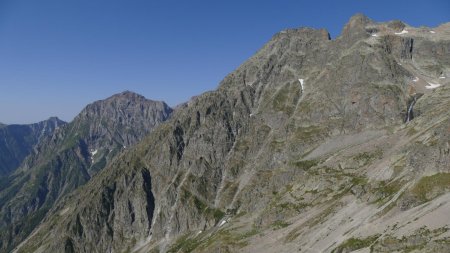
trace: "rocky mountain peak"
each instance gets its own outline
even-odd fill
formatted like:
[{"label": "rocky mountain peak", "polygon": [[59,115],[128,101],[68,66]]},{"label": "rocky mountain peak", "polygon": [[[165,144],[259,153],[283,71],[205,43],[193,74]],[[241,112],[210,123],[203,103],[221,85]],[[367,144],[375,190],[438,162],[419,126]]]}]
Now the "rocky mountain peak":
[{"label": "rocky mountain peak", "polygon": [[55,128],[60,126],[66,124],[66,122],[62,120],[55,116],[51,116],[53,117],[50,117],[46,120],[36,123],[36,124],[40,125],[38,124],[49,126],[55,127]]},{"label": "rocky mountain peak", "polygon": [[400,32],[406,27],[405,23],[401,22],[403,21],[397,20],[393,20],[395,21],[391,21],[387,23],[387,27],[388,27],[396,32]]},{"label": "rocky mountain peak", "polygon": [[87,145],[94,149],[103,145],[97,140],[108,141],[113,141],[121,146],[127,147],[134,144],[141,138],[149,132],[152,128],[168,118],[173,110],[165,103],[161,101],[155,101],[147,99],[143,96],[130,91],[124,91],[105,99],[94,102],[86,106],[78,116],[74,120],[72,123],[77,130],[75,131],[80,134],[80,137],[85,138]]},{"label": "rocky mountain peak", "polygon": [[104,122],[107,121],[115,124],[117,123],[122,124],[124,120],[132,120],[142,114],[147,116],[152,113],[160,112],[165,115],[160,115],[164,118],[168,117],[172,110],[165,102],[150,100],[139,94],[129,91],[125,91],[114,95],[106,99],[94,102],[85,107],[78,117],[82,118],[86,117],[91,118],[102,118]]},{"label": "rocky mountain peak", "polygon": [[345,26],[350,26],[348,25],[355,26],[357,24],[361,24],[365,25],[372,22],[371,19],[362,13],[357,13],[351,17],[350,18],[348,22]]},{"label": "rocky mountain peak", "polygon": [[344,42],[352,44],[353,43],[368,36],[367,31],[366,33],[366,28],[369,24],[373,24],[373,21],[371,20],[366,16],[362,14],[357,14],[353,16],[352,16],[343,29],[340,37],[341,37]]}]

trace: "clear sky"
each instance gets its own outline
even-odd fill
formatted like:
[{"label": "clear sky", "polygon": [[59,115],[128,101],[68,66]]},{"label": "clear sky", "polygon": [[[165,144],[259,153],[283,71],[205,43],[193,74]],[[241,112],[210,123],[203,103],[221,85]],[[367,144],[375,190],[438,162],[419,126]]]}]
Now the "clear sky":
[{"label": "clear sky", "polygon": [[0,0],[0,123],[27,123],[36,122],[55,115],[69,122],[86,104],[125,90],[135,91],[151,99],[162,100],[173,106],[205,91],[215,89],[222,78],[232,71],[253,54],[275,33],[283,29],[305,26],[328,29],[333,38],[338,36],[343,26],[354,13],[363,13],[376,21],[399,19],[413,26],[434,26],[450,21],[450,0],[388,0],[328,0],[294,0],[253,1],[247,0],[210,1],[136,0]]}]

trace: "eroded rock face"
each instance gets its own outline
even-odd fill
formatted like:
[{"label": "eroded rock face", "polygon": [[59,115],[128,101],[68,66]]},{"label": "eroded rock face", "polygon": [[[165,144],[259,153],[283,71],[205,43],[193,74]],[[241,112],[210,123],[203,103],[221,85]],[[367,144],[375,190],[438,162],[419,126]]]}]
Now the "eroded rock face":
[{"label": "eroded rock face", "polygon": [[55,117],[53,117],[38,123],[26,125],[4,125],[0,124],[0,139],[5,140],[0,143],[0,177],[6,176],[19,167],[22,162],[32,151],[34,147],[40,140],[53,134],[54,130],[66,124],[65,122]]},{"label": "eroded rock face", "polygon": [[[442,111],[448,101],[448,90],[443,87],[435,92],[424,88],[427,83],[411,81],[417,76],[429,82],[437,81],[436,70],[446,74],[450,68],[447,58],[440,54],[448,50],[449,35],[443,31],[437,38],[406,25],[409,33],[398,34],[398,25],[376,23],[359,14],[350,20],[339,38],[331,41],[326,31],[306,28],[286,30],[276,34],[261,50],[224,79],[217,90],[197,96],[176,111],[169,120],[157,128],[139,144],[125,153],[85,185],[58,204],[37,231],[19,248],[17,252],[39,250],[84,252],[107,251],[182,251],[217,252],[224,249],[233,252],[295,252],[300,248],[328,252],[342,244],[341,249],[354,249],[354,245],[346,245],[344,240],[360,234],[381,233],[387,226],[385,220],[376,220],[391,210],[400,213],[415,207],[427,199],[413,203],[400,194],[427,173],[436,173],[435,166],[441,171],[447,171],[448,154],[435,157],[429,154],[448,146],[448,138],[423,138],[428,143],[436,143],[432,149],[422,148],[416,142],[416,131],[430,135],[430,126],[439,125],[439,136],[446,136],[445,123],[448,118]],[[417,116],[404,128],[404,120],[412,89],[425,92],[417,102]],[[440,53],[424,56],[421,52],[441,47]],[[415,153],[434,158],[414,161]],[[404,205],[395,207],[400,195],[405,198]],[[374,227],[367,230],[365,224],[373,220]],[[429,116],[437,108],[438,117]],[[411,188],[411,195],[421,197]],[[363,245],[369,241],[361,239]]]},{"label": "eroded rock face", "polygon": [[[154,128],[170,116],[172,109],[162,102],[148,100],[140,95],[127,91],[89,105],[70,123],[57,129],[53,134],[42,137],[42,138],[20,168],[13,174],[7,178],[0,194],[0,214],[2,218],[0,224],[0,248],[4,251],[8,251],[27,236],[44,217],[49,209],[64,196],[85,183],[125,150],[138,142]],[[15,198],[18,194],[21,198]]]}]

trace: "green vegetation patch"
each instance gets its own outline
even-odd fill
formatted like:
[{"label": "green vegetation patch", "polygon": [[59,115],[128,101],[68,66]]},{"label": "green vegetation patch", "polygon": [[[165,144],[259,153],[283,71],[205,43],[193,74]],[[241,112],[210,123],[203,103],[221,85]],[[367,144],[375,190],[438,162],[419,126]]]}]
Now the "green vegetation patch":
[{"label": "green vegetation patch", "polygon": [[290,115],[291,114],[293,113],[295,108],[296,102],[299,96],[299,90],[300,92],[298,85],[288,84],[280,88],[276,93],[273,99],[272,104],[273,109],[284,112]]},{"label": "green vegetation patch", "polygon": [[432,248],[434,252],[447,252],[449,244],[448,238],[444,238],[435,240],[434,238],[438,237],[449,230],[447,227],[438,228],[434,230],[430,230],[425,226],[415,231],[414,234],[397,238],[391,235],[387,235],[375,242],[371,246],[371,252],[402,252],[406,253],[411,252],[422,252],[424,248],[428,249]]},{"label": "green vegetation patch", "polygon": [[283,139],[273,139],[270,143],[270,148],[275,151],[280,152],[284,148],[285,144],[285,140]]},{"label": "green vegetation patch", "polygon": [[408,137],[409,136],[412,136],[418,133],[419,131],[413,127],[410,127],[407,132]]},{"label": "green vegetation patch", "polygon": [[345,241],[332,251],[332,253],[351,252],[360,249],[368,247],[369,247],[376,242],[375,241],[381,236],[379,234],[364,238],[352,238],[348,239]]},{"label": "green vegetation patch", "polygon": [[294,162],[291,164],[295,167],[306,171],[315,166],[319,163],[318,162],[317,160],[302,160]]},{"label": "green vegetation patch", "polygon": [[450,173],[438,173],[434,175],[422,177],[419,181],[410,191],[422,202],[426,202],[450,190]]},{"label": "green vegetation patch", "polygon": [[379,184],[374,190],[378,197],[378,199],[374,202],[381,205],[385,203],[391,199],[401,188],[403,185],[402,181],[397,180],[397,181],[388,182],[386,181],[381,181]]},{"label": "green vegetation patch", "polygon": [[351,180],[352,185],[366,185],[368,182],[367,178],[359,176],[354,176],[356,177],[352,177]]},{"label": "green vegetation patch", "polygon": [[309,206],[311,205],[307,203],[301,203],[303,202],[297,203],[285,202],[278,205],[277,206],[278,209],[285,210],[293,210],[299,213],[304,209]]},{"label": "green vegetation patch", "polygon": [[311,228],[318,224],[323,223],[328,216],[334,212],[337,207],[338,206],[330,206],[312,219],[307,222],[308,227]]},{"label": "green vegetation patch", "polygon": [[287,227],[288,226],[292,224],[284,221],[278,220],[271,224],[271,226],[272,226],[274,230],[276,230]]},{"label": "green vegetation patch", "polygon": [[383,153],[381,149],[378,149],[372,152],[364,152],[360,153],[353,157],[353,160],[357,162],[360,166],[365,166],[369,164],[373,161],[382,157]]},{"label": "green vegetation patch", "polygon": [[297,227],[291,230],[286,237],[285,240],[286,243],[291,242],[297,238],[301,233],[301,230],[305,228],[306,225],[309,228],[311,228],[318,224],[323,223],[329,215],[333,213],[338,208],[341,206],[341,203],[337,203],[330,206],[324,210],[314,217],[310,219],[303,225]]},{"label": "green vegetation patch", "polygon": [[226,247],[241,248],[247,245],[247,239],[256,235],[261,232],[255,228],[250,229],[250,230],[239,233],[228,230],[223,229],[216,232],[209,236],[191,236],[188,234],[182,236],[172,245],[168,251],[170,253],[176,253],[178,252],[189,253],[197,249],[201,252],[209,252],[208,248],[209,248],[213,245],[222,245]]},{"label": "green vegetation patch", "polygon": [[295,129],[294,136],[296,139],[305,141],[305,142],[309,141],[313,141],[317,138],[323,135],[325,135],[325,128],[324,128],[320,126],[309,126],[307,127],[299,127]]},{"label": "green vegetation patch", "polygon": [[207,204],[187,190],[184,190],[181,196],[181,201],[186,202],[184,203],[191,201],[200,213],[202,213],[207,216],[212,217],[213,217],[216,223],[220,221],[225,215],[225,214],[226,213],[219,209],[209,207]]},{"label": "green vegetation patch", "polygon": [[181,236],[175,243],[167,252],[169,253],[173,253],[182,252],[187,253],[191,252],[198,247],[201,243],[201,241],[196,238],[190,238],[188,233],[185,235]]}]

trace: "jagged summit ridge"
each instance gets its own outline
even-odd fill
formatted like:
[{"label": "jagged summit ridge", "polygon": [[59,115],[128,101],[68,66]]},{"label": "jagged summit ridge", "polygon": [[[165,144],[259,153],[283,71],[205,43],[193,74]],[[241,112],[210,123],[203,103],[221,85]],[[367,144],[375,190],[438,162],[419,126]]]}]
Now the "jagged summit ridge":
[{"label": "jagged summit ridge", "polygon": [[144,96],[137,93],[129,90],[125,90],[125,91],[115,94],[112,96],[104,100],[115,99],[119,99],[121,98],[133,100],[146,100],[146,98]]}]

